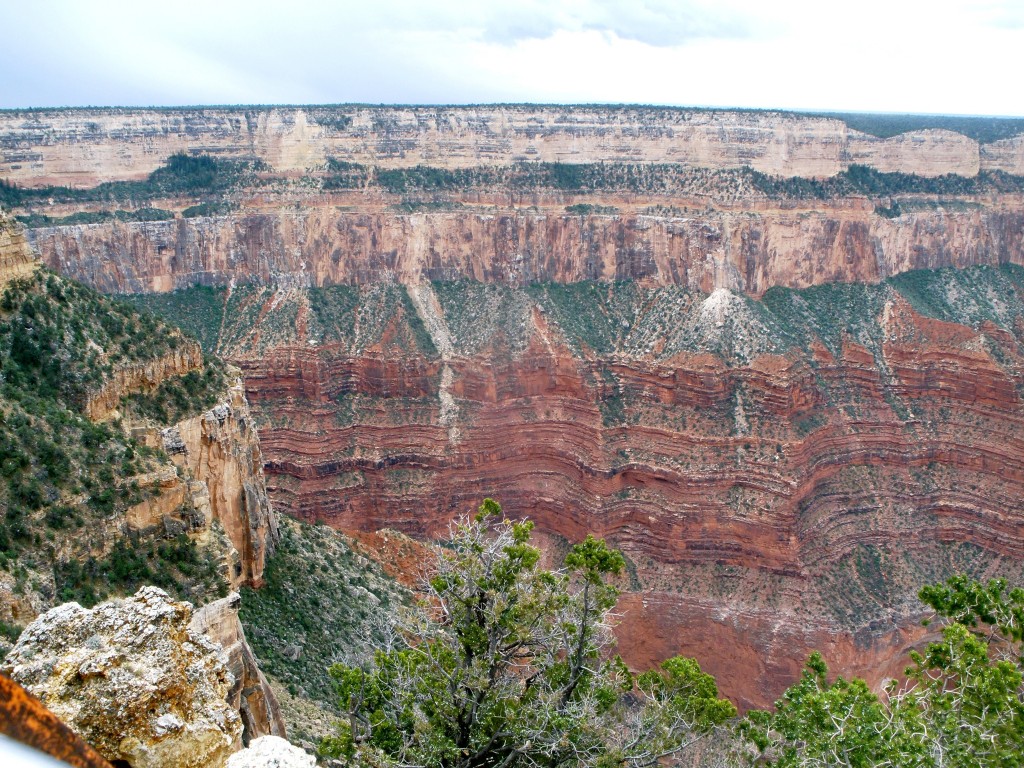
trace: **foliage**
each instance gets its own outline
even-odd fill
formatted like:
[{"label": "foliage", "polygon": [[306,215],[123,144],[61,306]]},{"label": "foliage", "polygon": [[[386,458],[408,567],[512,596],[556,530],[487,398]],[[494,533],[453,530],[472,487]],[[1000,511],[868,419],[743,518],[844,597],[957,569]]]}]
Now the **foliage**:
[{"label": "foliage", "polygon": [[209,217],[230,214],[236,207],[231,203],[226,201],[210,201],[187,207],[182,212],[182,218]]},{"label": "foliage", "polygon": [[615,215],[619,213],[619,209],[614,206],[607,206],[582,203],[568,206],[565,209],[566,213],[574,215]]},{"label": "foliage", "polygon": [[570,550],[563,570],[552,572],[539,568],[540,551],[529,543],[532,522],[503,520],[499,504],[487,498],[474,518],[454,525],[449,545],[439,551],[424,590],[427,596],[419,613],[411,614],[390,643],[378,651],[370,668],[339,663],[331,668],[348,721],[339,724],[338,736],[323,742],[322,753],[360,765],[487,766],[653,765],[734,715],[733,705],[717,698],[717,687],[691,660],[675,659],[635,680],[619,659],[610,655],[609,615],[619,592],[608,582],[625,568],[622,555],[591,536]]},{"label": "foliage", "polygon": [[243,587],[240,616],[249,642],[263,671],[282,689],[279,698],[290,739],[314,744],[333,733],[332,724],[339,715],[334,689],[326,667],[333,661],[360,659],[372,655],[372,649],[383,642],[393,614],[409,600],[408,593],[380,570],[379,566],[359,553],[346,536],[324,525],[309,525],[282,517],[279,542],[266,564],[263,586],[258,589]]},{"label": "foliage", "polygon": [[[983,171],[973,178],[951,174],[935,177],[928,177],[897,172],[886,173],[867,166],[854,164],[841,173],[827,179],[815,179],[773,176],[749,169],[751,181],[755,188],[772,198],[815,199],[829,199],[856,194],[877,198],[901,194],[962,195],[974,195],[992,192],[1006,193],[1024,191],[1024,177],[1015,176],[998,171]],[[882,209],[886,215],[898,215],[898,207],[895,211]]]},{"label": "foliage", "polygon": [[196,285],[166,293],[132,294],[123,296],[120,300],[133,304],[139,309],[157,316],[179,327],[186,333],[196,338],[208,356],[217,353],[219,336],[224,314],[227,292],[226,288]]},{"label": "foliage", "polygon": [[819,654],[812,655],[800,681],[784,693],[773,712],[752,712],[740,729],[756,748],[760,763],[776,766],[896,766],[911,768],[1005,768],[1018,765],[1024,749],[1024,667],[1021,653],[1024,634],[1024,589],[1008,590],[1005,581],[995,579],[985,584],[959,575],[942,584],[925,587],[919,594],[941,620],[941,639],[928,644],[923,652],[911,652],[912,665],[906,670],[907,681],[902,687],[891,681],[882,699],[872,694],[862,680],[827,682],[827,667]]},{"label": "foliage", "polygon": [[220,557],[215,546],[200,547],[183,532],[171,539],[161,540],[152,539],[144,543],[124,538],[117,539],[109,553],[101,557],[88,556],[81,561],[74,559],[56,562],[53,570],[59,602],[76,601],[86,607],[92,607],[111,593],[131,594],[144,585],[156,585],[181,598],[203,603],[212,598],[227,596],[227,583],[221,571]]},{"label": "foliage", "polygon": [[46,215],[34,213],[17,217],[18,221],[30,228],[72,225],[84,225],[100,223],[111,221],[160,221],[173,219],[175,215],[171,211],[149,207],[142,207],[137,209],[128,211],[123,210],[107,211],[81,211],[62,217],[51,217]]},{"label": "foliage", "polygon": [[280,542],[266,564],[263,586],[257,590],[244,588],[240,616],[251,644],[264,671],[305,697],[327,706],[334,703],[333,688],[324,663],[342,650],[354,657],[370,653],[369,643],[381,643],[387,617],[407,599],[405,593],[379,571],[378,567],[356,552],[344,536],[330,528],[282,520]]},{"label": "foliage", "polygon": [[222,195],[237,185],[257,183],[256,173],[269,169],[263,161],[256,159],[226,159],[178,153],[169,157],[164,165],[153,171],[146,180],[108,182],[84,189],[55,186],[24,188],[6,180],[0,180],[0,204],[9,209],[35,203],[52,201],[62,203],[78,203],[142,201],[164,196],[176,196],[189,194]]},{"label": "foliage", "polygon": [[76,599],[89,604],[110,594],[128,592],[141,583],[156,583],[183,597],[197,599],[220,586],[219,559],[206,550],[183,549],[172,541],[177,531],[163,531],[144,540],[113,536],[109,520],[155,492],[137,480],[160,465],[158,454],[131,439],[119,423],[93,423],[84,414],[84,403],[118,366],[142,364],[170,351],[184,340],[179,331],[128,304],[112,300],[74,282],[40,270],[35,275],[8,283],[0,299],[0,565],[9,569],[12,562],[30,584],[44,599]]},{"label": "foliage", "polygon": [[207,355],[202,370],[194,370],[180,376],[171,377],[164,381],[152,392],[128,394],[121,399],[124,413],[148,418],[161,424],[174,424],[192,415],[208,410],[214,406],[227,387],[227,377],[223,363],[217,358]]}]

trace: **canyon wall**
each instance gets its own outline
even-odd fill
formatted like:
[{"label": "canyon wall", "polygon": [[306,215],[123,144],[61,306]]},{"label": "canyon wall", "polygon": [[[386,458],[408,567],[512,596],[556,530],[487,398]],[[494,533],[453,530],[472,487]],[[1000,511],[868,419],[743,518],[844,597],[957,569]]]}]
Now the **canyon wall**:
[{"label": "canyon wall", "polygon": [[8,281],[31,274],[37,268],[38,263],[22,228],[10,217],[0,209],[0,288]]},{"label": "canyon wall", "polygon": [[606,284],[503,286],[478,283],[304,287],[237,287],[225,294],[219,350],[242,368],[265,455],[269,491],[275,506],[300,519],[368,533],[387,526],[424,539],[444,535],[448,520],[493,495],[512,516],[527,515],[537,522],[539,535],[555,551],[589,533],[606,537],[629,557],[630,576],[620,633],[624,658],[639,668],[678,652],[696,656],[743,705],[767,705],[796,675],[809,649],[821,648],[838,670],[877,682],[902,670],[907,650],[924,637],[916,589],[953,571],[1024,578],[1021,496],[1024,492],[1024,352],[1024,271],[1010,266],[904,275],[874,287],[855,285],[772,292],[759,302],[721,288],[707,295],[681,288]]},{"label": "canyon wall", "polygon": [[347,213],[325,206],[244,215],[194,218],[162,222],[119,222],[30,229],[32,245],[49,267],[110,293],[139,293],[168,291],[193,286],[251,282],[299,286],[357,285],[392,279],[405,283],[466,280],[520,286],[530,283],[635,280],[654,285],[676,285],[707,292],[723,287],[757,296],[773,286],[799,288],[831,282],[874,282],[911,269],[1024,262],[1024,203],[1010,197],[993,206],[959,210],[953,207],[906,213],[895,219],[876,215],[869,206],[838,206],[797,210],[732,211],[718,210],[675,216],[626,214],[582,216],[551,212],[397,214],[392,212]]},{"label": "canyon wall", "polygon": [[230,577],[232,587],[261,586],[267,557],[272,553],[278,537],[278,523],[266,491],[260,443],[240,381],[227,391],[225,400],[208,411],[163,430],[162,447],[185,476],[202,484],[203,506],[208,507],[210,519],[219,521],[234,549]]},{"label": "canyon wall", "polygon": [[[766,705],[796,678],[809,650],[822,649],[835,670],[879,681],[902,670],[908,650],[925,637],[916,590],[957,571],[1024,581],[1024,460],[1024,207],[1019,180],[978,176],[980,171],[1024,172],[1024,143],[1019,136],[982,145],[950,131],[926,130],[878,140],[837,120],[788,114],[663,109],[502,106],[473,108],[312,108],[0,112],[0,175],[28,187],[143,178],[177,151],[266,161],[261,180],[207,192],[223,215],[192,216],[205,194],[145,200],[175,219],[45,226],[75,210],[75,200],[30,202],[31,243],[49,267],[111,293],[177,292],[147,302],[200,332],[206,346],[240,367],[252,413],[211,411],[166,434],[163,444],[186,472],[228,472],[223,489],[209,487],[243,567],[231,577],[258,583],[272,525],[250,525],[248,478],[264,463],[269,499],[288,514],[364,535],[388,527],[423,539],[441,536],[451,518],[493,495],[512,516],[529,515],[551,553],[590,533],[605,536],[629,558],[620,651],[638,669],[677,652],[696,656],[740,705]],[[909,175],[890,186],[833,188],[772,180],[758,188],[747,171],[646,186],[607,173],[606,184],[572,186],[449,186],[330,188],[330,158],[386,170],[423,164],[450,169],[534,160],[569,163],[670,163],[712,169],[748,167],[779,176],[830,177],[855,164]],[[100,206],[138,205],[129,195],[109,201],[97,192],[84,206],[95,217]]]},{"label": "canyon wall", "polygon": [[856,162],[882,170],[936,176],[950,173],[973,177],[980,169],[1016,172],[1024,165],[1024,148],[1017,138],[982,145],[956,132],[926,129],[883,139],[849,129],[842,120],[785,113],[629,107],[508,106],[472,107],[328,107],[24,110],[0,112],[0,177],[31,186],[52,184],[87,187],[105,181],[143,178],[177,151],[202,152],[224,157],[260,157],[277,172],[300,174],[323,165],[328,157],[379,167],[405,167],[422,164],[453,168],[524,161],[585,162],[669,162],[709,168],[749,167],[772,175],[817,177],[832,176]]}]

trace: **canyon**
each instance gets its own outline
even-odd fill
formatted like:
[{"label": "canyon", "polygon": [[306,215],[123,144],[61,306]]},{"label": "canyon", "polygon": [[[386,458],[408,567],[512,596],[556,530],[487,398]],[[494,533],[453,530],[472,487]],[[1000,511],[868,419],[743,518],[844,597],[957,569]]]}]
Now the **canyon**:
[{"label": "canyon", "polygon": [[[916,589],[954,573],[1024,579],[1021,502],[1024,485],[1024,197],[1014,185],[1024,166],[1022,136],[984,143],[951,131],[932,128],[883,139],[853,130],[840,119],[771,113],[524,106],[483,108],[280,108],[224,110],[75,110],[0,113],[0,175],[27,189],[143,180],[176,152],[262,161],[259,177],[231,189],[214,215],[185,215],[202,194],[153,197],[170,219],[32,225],[27,240],[49,268],[164,314],[239,369],[260,442],[269,499],[284,514],[366,536],[386,527],[422,539],[442,538],[451,519],[493,495],[511,516],[530,516],[551,554],[589,533],[604,536],[629,559],[618,629],[622,657],[639,669],[675,653],[693,654],[741,706],[767,706],[796,676],[809,651],[819,648],[836,671],[878,683],[901,672],[908,652],[927,636]],[[384,185],[388,169],[469,169],[527,162],[679,165],[711,174],[704,186],[649,189],[614,183],[594,188],[513,187],[498,183],[401,189]],[[861,166],[902,177],[883,192],[803,195],[793,176],[818,183]],[[95,212],[109,200],[27,202],[25,213]],[[331,186],[339,162],[370,168],[364,182]],[[752,183],[744,168],[780,177],[778,195]],[[961,179],[996,179],[995,187],[964,189]]]},{"label": "canyon", "polygon": [[162,164],[169,155],[184,150],[220,156],[255,156],[280,173],[302,174],[331,157],[386,167],[405,167],[419,164],[457,167],[525,161],[596,162],[671,162],[710,168],[751,167],[762,172],[786,176],[831,176],[853,163],[926,176],[973,175],[983,169],[1018,174],[1024,169],[1024,141],[1016,136],[982,144],[955,131],[928,129],[882,138],[852,129],[841,119],[788,113],[636,107],[499,105],[475,107],[375,107],[367,106],[198,108],[194,109],[55,109],[11,110],[0,114],[0,176],[17,182],[87,186],[110,180],[142,178]]}]

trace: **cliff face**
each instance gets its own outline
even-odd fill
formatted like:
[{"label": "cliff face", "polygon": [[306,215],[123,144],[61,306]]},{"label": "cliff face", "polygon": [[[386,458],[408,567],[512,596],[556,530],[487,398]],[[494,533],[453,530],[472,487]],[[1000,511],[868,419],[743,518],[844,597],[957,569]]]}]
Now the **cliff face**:
[{"label": "cliff face", "polygon": [[134,363],[115,367],[100,387],[88,395],[84,408],[86,415],[95,422],[104,419],[119,407],[122,397],[129,394],[151,392],[170,377],[183,375],[201,368],[203,364],[202,350],[197,342],[182,338],[180,345],[163,356],[141,363]]},{"label": "cliff face", "polygon": [[[232,583],[258,583],[275,528],[256,478],[263,462],[273,503],[295,516],[368,536],[386,526],[417,537],[441,536],[449,520],[491,494],[513,515],[529,515],[553,550],[592,531],[624,550],[631,564],[621,651],[638,668],[675,653],[695,654],[739,703],[767,705],[796,675],[808,651],[821,647],[836,670],[877,680],[902,670],[905,651],[921,638],[916,589],[954,572],[1024,578],[1024,550],[1019,541],[1024,445],[1024,202],[1021,181],[979,171],[1024,172],[1021,137],[981,144],[950,131],[927,130],[879,140],[830,119],[770,113],[543,107],[344,109],[61,111],[0,114],[0,174],[32,187],[143,178],[175,152],[263,159],[262,178],[209,189],[211,209],[234,213],[191,217],[203,194],[158,201],[152,182],[141,199],[181,214],[168,221],[121,222],[101,189],[82,199],[100,224],[38,227],[30,235],[45,264],[108,293],[180,292],[163,303],[202,328],[205,343],[241,367],[252,416],[234,401],[166,432],[163,444],[182,471],[176,493],[209,487],[195,507],[222,521],[238,557]],[[532,160],[560,163],[542,183],[477,171]],[[917,177],[884,178],[860,168],[827,183],[759,178],[739,166],[782,176],[829,177],[855,164]],[[73,194],[54,204],[26,195],[34,223],[73,212]],[[221,287],[190,306],[194,284]],[[564,163],[607,163],[588,177]],[[366,166],[332,186],[346,168],[334,160]],[[403,175],[383,171],[422,164],[432,168]],[[253,424],[259,425],[263,455],[254,447]],[[166,515],[139,509],[140,521]]]},{"label": "cliff face", "polygon": [[10,280],[28,275],[36,269],[38,263],[21,228],[0,209],[0,288]]},{"label": "cliff face", "polygon": [[40,110],[0,113],[0,176],[29,185],[56,184],[87,187],[103,181],[143,178],[176,151],[199,151],[222,156],[257,156],[281,172],[299,174],[323,164],[328,157],[384,167],[402,167],[424,164],[453,168],[536,160],[566,162],[673,162],[709,168],[752,167],[759,171],[786,176],[832,176],[856,162],[883,170],[937,176],[951,173],[972,176],[980,169],[1013,171],[1024,163],[1020,141],[1012,139],[982,146],[959,133],[926,129],[884,140],[851,130],[840,120],[780,113],[631,108],[499,106],[493,107],[382,107],[123,110]]},{"label": "cliff face", "polygon": [[1004,199],[999,206],[966,210],[944,209],[907,213],[894,220],[877,215],[870,209],[851,207],[820,210],[713,211],[691,216],[608,215],[583,217],[557,213],[345,214],[330,208],[149,223],[117,223],[32,229],[31,242],[46,265],[107,292],[127,293],[167,291],[199,284],[259,283],[309,286],[371,283],[392,278],[408,284],[428,280],[467,280],[521,286],[535,281],[636,280],[655,285],[676,285],[707,292],[723,287],[757,296],[773,286],[799,288],[831,282],[874,282],[911,269],[1024,262],[1024,207]]},{"label": "cliff face", "polygon": [[230,579],[233,589],[243,585],[260,586],[266,561],[278,537],[277,520],[267,495],[263,471],[263,458],[259,440],[240,381],[229,390],[227,400],[212,409],[162,431],[162,447],[186,476],[200,484],[201,508],[208,510],[209,519],[219,521],[234,549],[229,558],[231,565]]},{"label": "cliff face", "polygon": [[238,613],[242,599],[236,592],[227,597],[204,606],[193,614],[189,629],[207,637],[223,649],[227,657],[227,668],[233,678],[233,682],[227,694],[227,701],[232,708],[240,713],[243,727],[242,743],[248,745],[253,740],[263,736],[285,737],[285,726],[276,697],[262,672],[248,643]]},{"label": "cliff face", "polygon": [[491,494],[514,516],[529,515],[550,543],[600,534],[625,551],[631,563],[633,594],[624,599],[621,652],[638,667],[676,653],[696,654],[742,704],[767,705],[797,673],[809,649],[826,649],[838,670],[878,680],[901,671],[904,652],[923,636],[914,594],[921,585],[956,571],[1024,577],[1018,497],[1024,490],[1022,446],[1024,370],[1024,272],[1008,267],[907,275],[873,288],[854,286],[771,292],[760,302],[721,289],[709,295],[632,285],[531,286],[521,290],[469,283],[422,285],[405,301],[402,288],[236,289],[223,322],[222,351],[241,365],[261,433],[270,493],[276,506],[300,518],[359,532],[391,527],[420,538],[442,535],[448,520]]}]

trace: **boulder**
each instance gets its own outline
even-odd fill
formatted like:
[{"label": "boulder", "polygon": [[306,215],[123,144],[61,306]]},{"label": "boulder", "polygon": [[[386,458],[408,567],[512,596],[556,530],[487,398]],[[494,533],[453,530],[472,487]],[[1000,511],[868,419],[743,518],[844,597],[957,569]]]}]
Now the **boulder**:
[{"label": "boulder", "polygon": [[193,611],[190,603],[176,601],[157,587],[143,587],[131,598],[103,603],[90,610],[72,602],[49,610],[29,625],[5,660],[3,671],[24,687],[110,761],[126,762],[133,768],[220,768],[241,745],[242,723],[239,715],[226,699],[235,682],[222,649],[201,632],[190,627]]}]

